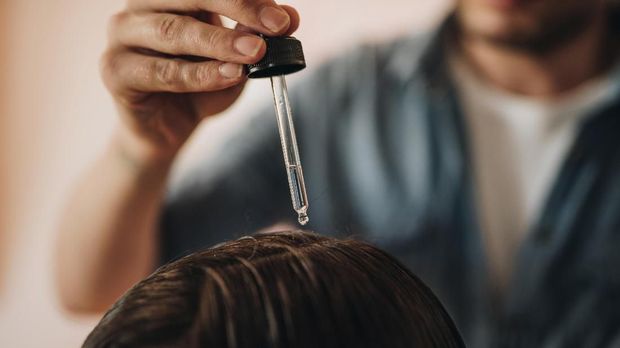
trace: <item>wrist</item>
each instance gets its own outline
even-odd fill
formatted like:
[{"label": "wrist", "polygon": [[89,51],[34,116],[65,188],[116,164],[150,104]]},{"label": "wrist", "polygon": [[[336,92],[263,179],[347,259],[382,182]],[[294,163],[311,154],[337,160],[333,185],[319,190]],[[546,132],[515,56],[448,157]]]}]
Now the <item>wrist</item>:
[{"label": "wrist", "polygon": [[140,139],[124,127],[118,127],[115,131],[110,146],[110,150],[115,157],[128,166],[138,171],[146,171],[150,173],[162,171],[166,172],[170,169],[179,149],[167,149],[163,150],[155,147],[148,143]]}]

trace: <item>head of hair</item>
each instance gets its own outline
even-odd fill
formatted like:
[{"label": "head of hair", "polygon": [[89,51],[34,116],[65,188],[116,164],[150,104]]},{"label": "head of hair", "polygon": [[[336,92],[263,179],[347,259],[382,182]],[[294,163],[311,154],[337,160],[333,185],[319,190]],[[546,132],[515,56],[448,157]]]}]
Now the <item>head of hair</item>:
[{"label": "head of hair", "polygon": [[311,348],[384,347],[464,347],[454,323],[431,290],[392,256],[369,244],[351,239],[341,240],[304,232],[279,232],[258,234],[222,244],[182,258],[162,267],[128,291],[104,316],[85,341],[83,348],[122,347],[144,348],[149,347],[266,348],[285,347]]}]

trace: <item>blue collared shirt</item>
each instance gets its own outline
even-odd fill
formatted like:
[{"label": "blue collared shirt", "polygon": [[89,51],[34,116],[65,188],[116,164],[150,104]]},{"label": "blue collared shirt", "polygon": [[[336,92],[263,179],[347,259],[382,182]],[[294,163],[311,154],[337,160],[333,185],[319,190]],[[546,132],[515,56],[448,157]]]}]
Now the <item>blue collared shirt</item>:
[{"label": "blue collared shirt", "polygon": [[[561,168],[537,222],[520,248],[508,291],[501,301],[494,300],[476,210],[468,140],[455,87],[448,72],[445,41],[449,21],[430,35],[406,37],[384,45],[360,47],[327,64],[292,91],[291,99],[310,202],[310,230],[337,236],[355,235],[371,241],[395,255],[432,288],[450,312],[469,347],[620,347],[620,160],[620,71],[614,73],[616,101],[599,107],[580,127],[579,133]],[[236,134],[219,153],[203,158],[181,183],[171,187],[162,218],[161,239],[163,261],[285,220],[294,223],[296,216],[292,210],[273,110],[269,108]]]}]

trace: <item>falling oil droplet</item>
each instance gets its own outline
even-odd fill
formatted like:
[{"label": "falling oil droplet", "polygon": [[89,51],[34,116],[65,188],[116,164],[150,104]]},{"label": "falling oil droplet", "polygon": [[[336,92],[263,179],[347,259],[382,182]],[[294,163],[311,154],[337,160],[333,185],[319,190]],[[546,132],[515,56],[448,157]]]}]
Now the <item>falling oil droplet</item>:
[{"label": "falling oil droplet", "polygon": [[309,222],[309,218],[307,214],[303,213],[300,213],[298,216],[298,220],[301,225],[304,226]]}]

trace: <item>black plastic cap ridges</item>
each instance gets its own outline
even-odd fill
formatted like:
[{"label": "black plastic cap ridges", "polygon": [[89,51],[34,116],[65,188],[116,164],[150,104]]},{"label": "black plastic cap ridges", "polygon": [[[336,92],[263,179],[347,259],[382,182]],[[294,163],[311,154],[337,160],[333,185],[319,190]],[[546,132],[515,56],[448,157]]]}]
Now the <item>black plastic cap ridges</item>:
[{"label": "black plastic cap ridges", "polygon": [[263,78],[275,76],[292,74],[301,70],[306,67],[302,46],[300,41],[293,37],[262,37],[266,42],[267,48],[266,53],[262,60],[255,64],[251,64],[247,66],[248,78]]}]

